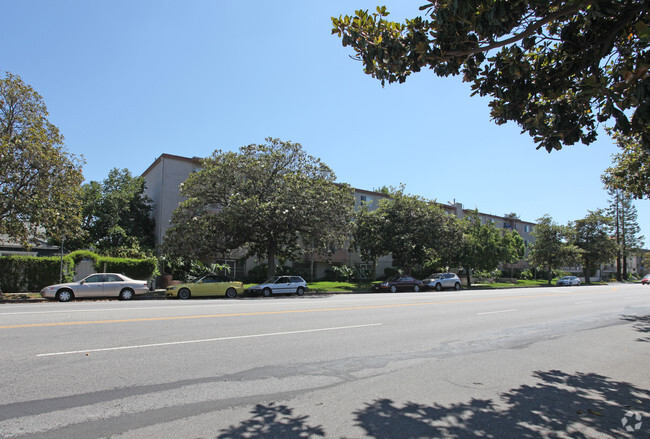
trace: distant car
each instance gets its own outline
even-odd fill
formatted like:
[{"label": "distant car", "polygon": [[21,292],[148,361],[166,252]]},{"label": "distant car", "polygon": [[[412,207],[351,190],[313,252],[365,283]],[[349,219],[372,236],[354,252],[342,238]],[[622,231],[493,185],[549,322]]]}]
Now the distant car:
[{"label": "distant car", "polygon": [[422,281],[421,281],[409,276],[397,276],[389,279],[383,282],[374,284],[373,286],[373,290],[378,291],[385,291],[396,292],[402,290],[418,292],[423,289],[423,285]]},{"label": "distant car", "polygon": [[461,290],[461,282],[458,276],[454,273],[437,273],[431,275],[422,281],[426,289],[435,289],[436,291],[440,291],[445,288],[452,288],[456,290]]},{"label": "distant car", "polygon": [[251,294],[262,295],[266,297],[276,294],[295,294],[302,296],[308,289],[306,281],[301,276],[277,276],[268,280],[261,284],[250,287],[246,291]]},{"label": "distant car", "polygon": [[650,274],[646,274],[648,275],[645,275],[641,282],[642,284],[643,285],[650,284]]},{"label": "distant car", "polygon": [[130,300],[136,295],[145,294],[149,292],[148,282],[144,280],[134,280],[122,274],[112,273],[97,273],[88,276],[80,281],[76,282],[52,285],[46,287],[41,290],[41,296],[48,299],[55,299],[61,302],[67,302],[76,298],[105,297],[116,297],[122,300]]},{"label": "distant car", "polygon": [[579,278],[575,276],[565,276],[561,278],[556,282],[556,286],[580,286],[581,283]]},{"label": "distant car", "polygon": [[189,299],[190,297],[209,296],[224,296],[230,298],[234,298],[244,290],[242,282],[234,281],[222,276],[210,275],[201,278],[194,282],[172,285],[166,288],[166,296],[175,297],[179,299]]}]

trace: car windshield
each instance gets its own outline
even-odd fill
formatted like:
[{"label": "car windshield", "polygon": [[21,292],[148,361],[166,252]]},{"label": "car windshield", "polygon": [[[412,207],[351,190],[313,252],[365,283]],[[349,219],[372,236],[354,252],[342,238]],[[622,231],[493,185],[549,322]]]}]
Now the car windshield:
[{"label": "car windshield", "polygon": [[263,282],[265,284],[270,284],[275,283],[281,278],[278,276],[276,277],[270,278]]},{"label": "car windshield", "polygon": [[438,274],[433,274],[426,278],[426,280],[432,280],[440,278],[442,275],[442,273],[436,273]]}]

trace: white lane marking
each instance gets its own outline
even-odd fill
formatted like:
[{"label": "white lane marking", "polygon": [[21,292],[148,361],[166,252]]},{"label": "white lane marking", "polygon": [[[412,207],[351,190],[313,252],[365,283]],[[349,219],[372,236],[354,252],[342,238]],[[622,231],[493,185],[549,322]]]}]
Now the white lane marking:
[{"label": "white lane marking", "polygon": [[498,311],[488,312],[477,313],[477,315],[485,315],[502,313],[513,312],[518,311],[515,309],[509,309],[507,310],[502,310]]},{"label": "white lane marking", "polygon": [[116,347],[60,352],[37,354],[36,357],[55,356],[72,354],[111,351],[156,347],[177,345],[221,341],[242,339],[288,335],[338,330],[363,328],[382,325],[382,323],[348,326],[324,328],[279,332],[225,337],[180,341],[159,343],[140,345],[120,346]]},{"label": "white lane marking", "polygon": [[625,299],[636,299],[642,297],[640,296],[629,296],[627,297],[623,298]]}]

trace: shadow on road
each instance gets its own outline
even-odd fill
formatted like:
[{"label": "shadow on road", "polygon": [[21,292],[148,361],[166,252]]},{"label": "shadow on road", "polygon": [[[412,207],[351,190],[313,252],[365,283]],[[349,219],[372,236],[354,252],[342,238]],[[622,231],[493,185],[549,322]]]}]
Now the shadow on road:
[{"label": "shadow on road", "polygon": [[633,329],[640,333],[647,334],[647,336],[638,338],[637,341],[644,342],[650,342],[650,315],[642,316],[629,315],[624,317],[623,315],[622,320],[628,321],[633,323]]},{"label": "shadow on road", "polygon": [[285,438],[289,439],[302,438],[325,437],[325,432],[321,426],[311,427],[306,422],[309,416],[299,416],[293,415],[293,410],[285,405],[278,405],[274,403],[266,405],[258,404],[251,412],[253,417],[243,422],[238,426],[231,426],[227,429],[223,429],[217,439],[244,438]]},{"label": "shadow on road", "polygon": [[[364,437],[381,439],[404,438],[440,438],[451,439],[474,438],[529,438],[570,437],[574,439],[587,439],[596,437],[631,438],[648,437],[650,392],[625,382],[616,381],[604,376],[592,373],[568,374],[558,370],[534,372],[533,376],[539,381],[533,386],[523,385],[502,394],[498,400],[473,399],[469,402],[448,405],[434,404],[430,405],[408,402],[400,404],[388,398],[374,400],[353,414],[356,425],[365,431]],[[307,425],[308,416],[296,416],[289,407],[272,403],[267,405],[258,405],[251,411],[252,417],[238,425],[222,430],[216,439],[237,438],[311,438],[328,436],[322,427]],[[646,420],[639,425],[636,416]]]},{"label": "shadow on road", "polygon": [[[569,437],[579,439],[598,437],[647,437],[649,425],[642,425],[643,430],[626,431],[622,421],[627,412],[639,413],[650,424],[650,415],[647,408],[650,403],[650,393],[646,390],[593,373],[582,373],[568,374],[558,370],[535,372],[533,376],[540,381],[534,386],[523,385],[501,395],[500,400],[473,399],[469,402],[450,405],[426,405],[410,402],[398,404],[389,399],[378,399],[368,404],[362,409],[354,413],[358,425],[366,431],[368,437],[377,438],[478,438],[530,438]],[[631,421],[626,425],[634,429],[636,423]]]}]

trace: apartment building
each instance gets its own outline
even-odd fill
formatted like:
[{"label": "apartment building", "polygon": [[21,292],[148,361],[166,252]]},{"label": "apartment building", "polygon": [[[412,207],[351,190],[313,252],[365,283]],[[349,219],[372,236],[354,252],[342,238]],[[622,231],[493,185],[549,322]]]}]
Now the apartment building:
[{"label": "apartment building", "polygon": [[[186,157],[162,153],[142,174],[146,183],[146,195],[153,200],[153,215],[156,225],[155,234],[156,244],[160,245],[170,224],[173,212],[183,199],[179,191],[179,187],[191,173],[199,170],[201,165],[198,157]],[[332,253],[326,258],[316,253],[305,253],[301,261],[294,262],[294,268],[311,273],[313,279],[323,278],[332,264],[339,265],[358,266],[365,269],[371,269],[373,263],[363,260],[358,252],[351,252],[344,248],[332,249]],[[520,219],[483,213],[478,213],[483,225],[490,221],[497,227],[517,231],[524,239],[527,246],[533,242],[532,230],[535,224]],[[389,197],[383,193],[361,189],[354,189],[355,209],[365,204],[372,208],[377,206],[380,200]],[[240,263],[235,256],[218,262],[231,265],[231,274],[240,279],[259,262],[252,258]],[[445,211],[460,218],[470,215],[471,210],[464,209],[462,204],[455,201],[449,204],[438,203]],[[389,254],[376,262],[376,276],[382,276],[385,268],[392,266],[392,259]],[[526,262],[521,261],[512,268],[522,268]]]}]

